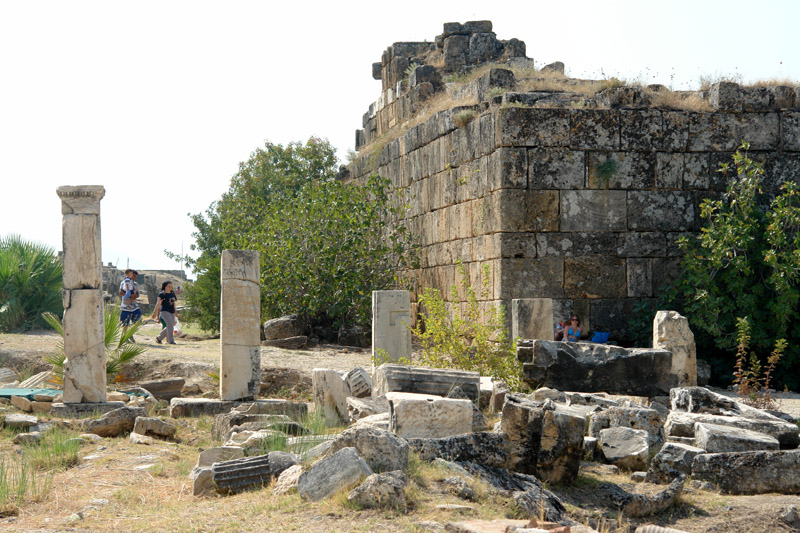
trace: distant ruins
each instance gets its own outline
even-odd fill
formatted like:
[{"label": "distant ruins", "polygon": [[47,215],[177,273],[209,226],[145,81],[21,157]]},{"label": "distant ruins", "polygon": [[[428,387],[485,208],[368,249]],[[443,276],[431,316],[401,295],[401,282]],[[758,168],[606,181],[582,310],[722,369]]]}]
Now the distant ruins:
[{"label": "distant ruins", "polygon": [[355,133],[360,157],[349,166],[349,179],[359,182],[375,171],[406,193],[412,205],[405,221],[421,240],[421,268],[414,273],[417,285],[446,289],[457,280],[456,262],[463,261],[476,288],[484,267],[490,274],[488,303],[503,303],[510,313],[512,298],[552,298],[555,320],[577,312],[585,330],[611,331],[613,339],[624,340],[635,303],[654,298],[660,286],[675,278],[679,262],[678,238],[701,228],[700,201],[724,192],[727,179],[716,171],[744,139],[751,143],[751,154],[766,165],[765,187],[774,191],[782,181],[800,176],[800,88],[785,86],[747,87],[722,81],[701,92],[673,92],[662,86],[624,86],[616,80],[580,80],[564,77],[561,62],[535,71],[522,40],[497,40],[490,21],[444,24],[444,31],[431,43],[394,43],[372,67],[372,76],[382,81],[382,94],[363,117],[363,128]]}]

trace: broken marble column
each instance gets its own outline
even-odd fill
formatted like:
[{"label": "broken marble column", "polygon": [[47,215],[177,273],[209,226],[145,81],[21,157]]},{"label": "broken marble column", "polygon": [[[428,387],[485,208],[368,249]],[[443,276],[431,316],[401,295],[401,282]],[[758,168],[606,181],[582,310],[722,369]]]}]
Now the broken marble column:
[{"label": "broken marble column", "polygon": [[693,333],[689,327],[688,320],[675,311],[658,311],[653,321],[653,348],[667,350],[672,353],[672,365],[671,374],[677,378],[677,387],[697,386],[697,368],[696,347]]},{"label": "broken marble column", "polygon": [[220,387],[220,399],[229,401],[254,398],[259,388],[261,367],[260,362],[260,278],[259,255],[258,251],[236,250],[223,250],[221,264],[220,340],[221,352]]},{"label": "broken marble column", "polygon": [[512,338],[552,340],[554,334],[553,301],[549,298],[512,299]]},{"label": "broken marble column", "polygon": [[410,292],[403,290],[372,291],[372,300],[373,317],[372,326],[372,359],[374,367],[385,363],[397,362],[403,359],[411,360],[411,339]]},{"label": "broken marble column", "polygon": [[104,197],[105,189],[101,186],[61,186],[56,191],[62,202],[63,260],[63,341],[66,358],[64,362],[64,386],[63,403],[101,403],[106,401],[106,356],[104,344],[101,241],[100,232],[100,200]]}]

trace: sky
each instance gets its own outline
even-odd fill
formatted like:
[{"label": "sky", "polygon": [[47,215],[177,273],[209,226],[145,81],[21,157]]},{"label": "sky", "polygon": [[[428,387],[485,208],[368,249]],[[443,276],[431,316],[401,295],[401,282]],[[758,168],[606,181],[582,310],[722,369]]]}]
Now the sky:
[{"label": "sky", "polygon": [[163,252],[189,252],[194,228],[187,214],[204,212],[226,190],[240,163],[266,141],[283,144],[319,136],[329,139],[344,161],[364,112],[380,94],[380,82],[371,78],[371,65],[392,42],[433,40],[445,22],[490,19],[499,39],[522,39],[537,66],[563,60],[568,76],[591,78],[613,77],[663,84],[678,90],[697,88],[700,76],[739,76],[745,81],[772,78],[800,80],[800,2],[794,0],[590,1],[542,1],[376,2],[160,1],[0,0],[0,237],[15,234],[61,250],[61,213],[56,188],[61,185],[101,184],[107,191],[101,205],[103,259],[124,269],[179,269]]}]

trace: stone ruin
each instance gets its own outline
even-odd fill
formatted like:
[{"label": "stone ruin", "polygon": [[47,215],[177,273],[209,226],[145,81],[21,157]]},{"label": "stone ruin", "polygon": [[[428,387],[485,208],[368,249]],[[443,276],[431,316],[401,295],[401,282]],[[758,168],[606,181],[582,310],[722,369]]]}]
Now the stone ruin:
[{"label": "stone ruin", "polygon": [[[457,280],[457,262],[466,265],[473,286],[478,286],[483,267],[489,267],[487,304],[503,303],[508,311],[514,299],[551,298],[556,322],[571,313],[579,314],[584,330],[606,331],[618,342],[628,339],[627,322],[638,302],[654,300],[660,286],[675,279],[679,263],[678,239],[701,228],[699,204],[706,198],[717,198],[725,190],[726,178],[716,171],[744,139],[750,142],[750,155],[765,163],[765,189],[774,192],[782,181],[800,176],[800,87],[747,87],[721,81],[703,92],[672,92],[661,86],[618,86],[608,81],[577,80],[563,76],[563,64],[534,70],[523,41],[497,39],[488,20],[461,24],[448,22],[433,42],[401,42],[392,44],[372,67],[373,77],[382,80],[381,96],[369,108],[355,137],[360,157],[348,166],[348,179],[357,184],[376,172],[404,191],[411,206],[403,222],[415,232],[421,243],[421,267],[412,273],[417,287],[435,287],[446,293]],[[468,71],[478,76],[467,83],[460,81]]]}]

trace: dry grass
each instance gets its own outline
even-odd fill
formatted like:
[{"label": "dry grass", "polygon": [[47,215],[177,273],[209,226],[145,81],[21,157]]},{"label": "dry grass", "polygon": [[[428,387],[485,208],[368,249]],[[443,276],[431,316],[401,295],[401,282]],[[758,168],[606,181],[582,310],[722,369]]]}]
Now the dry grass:
[{"label": "dry grass", "polygon": [[793,80],[788,78],[773,78],[769,79],[758,80],[754,82],[744,85],[747,87],[774,87],[781,86],[796,87],[800,87],[800,81]]},{"label": "dry grass", "polygon": [[675,92],[665,88],[659,91],[647,91],[650,98],[652,107],[698,112],[709,112],[713,110],[709,102],[698,93],[694,92]]}]

